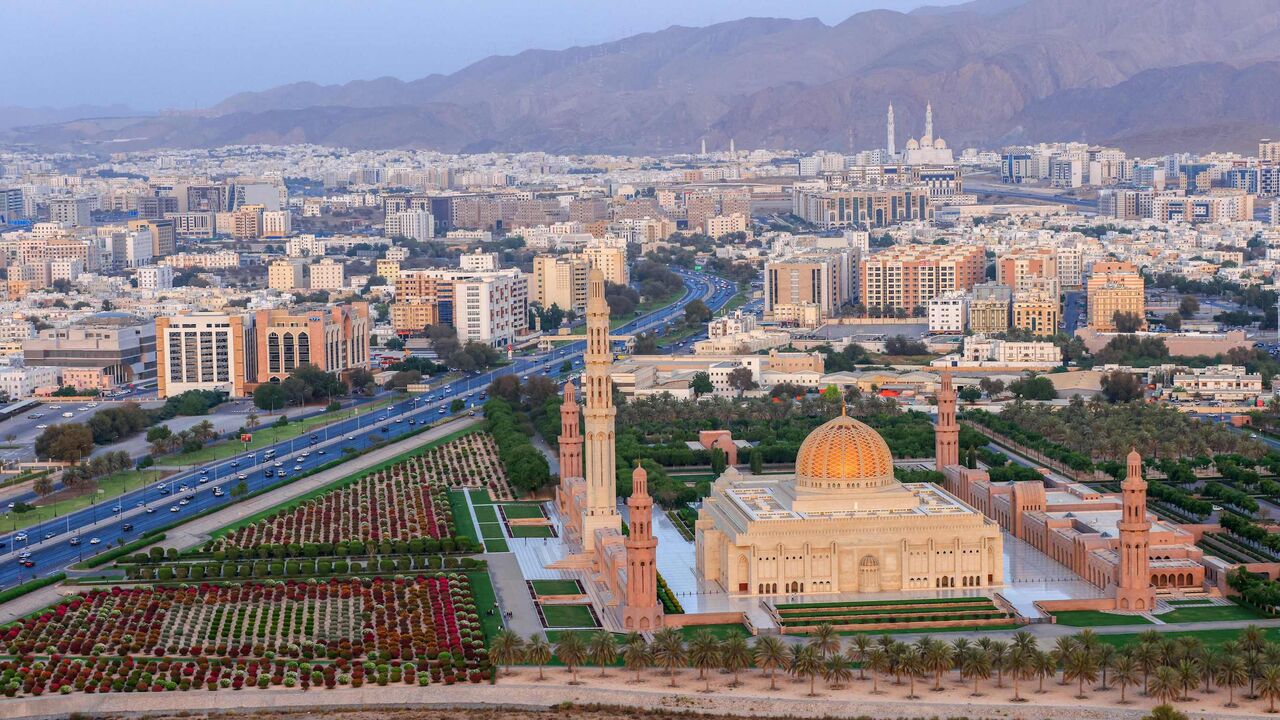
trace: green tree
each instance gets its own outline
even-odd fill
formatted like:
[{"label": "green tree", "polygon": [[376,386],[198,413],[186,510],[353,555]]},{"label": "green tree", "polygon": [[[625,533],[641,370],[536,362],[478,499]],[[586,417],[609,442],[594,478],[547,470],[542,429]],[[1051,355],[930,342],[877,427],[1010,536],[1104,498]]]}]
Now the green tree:
[{"label": "green tree", "polygon": [[829,687],[836,689],[842,688],[851,680],[853,675],[850,661],[843,654],[835,654],[826,658],[823,663],[822,674]]},{"label": "green tree", "polygon": [[510,665],[520,661],[524,654],[524,639],[516,633],[508,629],[503,629],[496,634],[490,648],[490,656],[494,663],[503,666],[503,673],[509,673]]},{"label": "green tree", "polygon": [[1170,313],[1165,315],[1164,315],[1161,321],[1168,329],[1176,332],[1181,330],[1182,326],[1183,318],[1179,313]]},{"label": "green tree", "polygon": [[649,646],[640,635],[636,634],[624,646],[622,653],[623,662],[626,669],[635,673],[634,682],[640,682],[640,672],[653,664],[653,654]]},{"label": "green tree", "polygon": [[1225,687],[1229,689],[1229,697],[1226,707],[1233,708],[1237,706],[1234,700],[1235,689],[1246,685],[1249,681],[1250,675],[1244,659],[1236,654],[1225,655],[1217,670],[1215,681],[1220,687]]},{"label": "green tree", "polygon": [[1162,704],[1166,704],[1177,699],[1181,686],[1177,671],[1171,666],[1161,666],[1156,669],[1149,682],[1148,693],[1158,698]]},{"label": "green tree", "polygon": [[810,690],[808,695],[812,697],[816,696],[816,676],[821,673],[823,666],[823,659],[814,646],[810,645],[803,648],[794,661],[792,670],[797,676],[810,679]]},{"label": "green tree", "polygon": [[544,666],[552,659],[552,649],[545,638],[538,634],[531,636],[531,637],[526,645],[524,654],[526,661],[537,666],[539,673],[539,680],[544,680]]},{"label": "green tree", "polygon": [[1191,318],[1195,313],[1199,311],[1200,306],[1196,297],[1192,295],[1183,295],[1180,301],[1178,309],[1178,313],[1184,318]]},{"label": "green tree", "polygon": [[68,463],[77,463],[90,456],[94,443],[93,433],[88,426],[78,423],[63,423],[49,426],[36,438],[34,448],[37,457]]},{"label": "green tree", "polygon": [[689,642],[688,651],[689,663],[699,671],[699,679],[703,679],[706,683],[705,692],[710,692],[708,670],[719,668],[720,662],[720,641],[709,631],[703,630],[696,633]]},{"label": "green tree", "polygon": [[758,448],[752,448],[749,454],[749,460],[751,472],[756,475],[761,475],[763,472],[763,455]]},{"label": "green tree", "polygon": [[1263,667],[1260,672],[1256,688],[1257,693],[1268,700],[1268,713],[1276,713],[1276,700],[1280,698],[1280,666],[1272,664]]},{"label": "green tree", "polygon": [[616,660],[618,655],[617,642],[612,633],[605,630],[600,630],[591,636],[587,644],[587,651],[592,661],[600,667],[600,676],[604,676],[607,666]]},{"label": "green tree", "polygon": [[1021,399],[1044,401],[1057,398],[1057,392],[1049,378],[1042,376],[1033,376],[1015,381],[1008,385],[1008,390]]},{"label": "green tree", "polygon": [[730,687],[739,687],[739,672],[750,665],[753,660],[752,652],[744,637],[735,634],[730,636],[721,643],[720,651],[721,669],[734,675]]},{"label": "green tree", "polygon": [[1135,313],[1116,311],[1113,316],[1113,322],[1117,332],[1124,333],[1134,333],[1141,329],[1143,322],[1142,317]]},{"label": "green tree", "polygon": [[284,391],[279,384],[267,382],[259,385],[255,390],[253,394],[253,399],[254,405],[260,409],[270,412],[284,408],[286,404]]},{"label": "green tree", "polygon": [[1101,386],[1104,397],[1111,403],[1126,403],[1141,399],[1144,393],[1144,388],[1142,383],[1134,374],[1120,370],[1116,370],[1104,374],[1101,379]]},{"label": "green tree", "polygon": [[974,685],[972,696],[977,697],[981,696],[978,683],[990,677],[992,668],[991,656],[986,650],[979,648],[973,648],[962,657],[960,664],[960,673],[962,678],[972,681]]},{"label": "green tree", "polygon": [[696,398],[714,392],[714,387],[707,372],[696,372],[691,379],[690,388]]},{"label": "green tree", "polygon": [[981,399],[982,395],[981,390],[974,386],[965,386],[958,391],[958,395],[959,399],[965,402],[970,403],[976,402]]},{"label": "green tree", "polygon": [[684,640],[679,631],[674,628],[663,628],[654,635],[653,642],[651,646],[655,662],[659,667],[663,668],[670,678],[670,687],[676,687],[676,670],[685,665],[688,656]]},{"label": "green tree", "polygon": [[580,635],[574,632],[564,632],[555,644],[554,652],[556,657],[570,670],[572,678],[570,684],[575,685],[579,684],[577,677],[577,669],[587,657],[587,648]]},{"label": "green tree", "polygon": [[776,670],[787,663],[787,651],[785,645],[778,636],[770,635],[762,635],[757,637],[753,645],[753,652],[755,665],[762,670],[768,670],[771,690],[776,690]]},{"label": "green tree", "polygon": [[685,306],[685,323],[691,326],[702,324],[708,322],[712,317],[712,313],[702,300],[696,299]]}]

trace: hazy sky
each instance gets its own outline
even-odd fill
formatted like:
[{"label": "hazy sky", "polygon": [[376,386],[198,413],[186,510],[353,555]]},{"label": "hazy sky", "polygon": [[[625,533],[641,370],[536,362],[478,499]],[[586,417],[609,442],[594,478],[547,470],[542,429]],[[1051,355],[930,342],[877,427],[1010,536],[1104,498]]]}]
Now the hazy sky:
[{"label": "hazy sky", "polygon": [[39,106],[124,103],[138,109],[208,106],[240,90],[256,90],[305,79],[326,84],[386,76],[413,79],[436,72],[449,73],[492,54],[512,54],[530,48],[554,49],[599,43],[674,25],[698,26],[751,16],[816,17],[832,25],[859,11],[882,8],[905,11],[921,5],[950,5],[957,0],[491,0],[0,0],[0,24],[5,28],[0,53],[7,77],[0,105]]}]

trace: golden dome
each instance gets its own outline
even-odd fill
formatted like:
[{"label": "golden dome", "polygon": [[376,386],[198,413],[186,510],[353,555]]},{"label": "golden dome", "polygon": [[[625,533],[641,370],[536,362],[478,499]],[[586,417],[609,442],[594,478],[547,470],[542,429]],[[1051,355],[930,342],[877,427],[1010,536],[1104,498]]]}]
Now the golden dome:
[{"label": "golden dome", "polygon": [[894,484],[892,453],[884,440],[874,429],[863,423],[843,415],[823,424],[808,435],[799,449],[796,465],[796,487],[820,491],[872,489]]}]

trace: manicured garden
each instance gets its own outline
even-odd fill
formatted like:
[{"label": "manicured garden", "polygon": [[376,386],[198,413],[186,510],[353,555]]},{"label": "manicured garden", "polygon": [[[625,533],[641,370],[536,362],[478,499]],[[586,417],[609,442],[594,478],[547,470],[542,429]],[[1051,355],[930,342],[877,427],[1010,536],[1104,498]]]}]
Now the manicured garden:
[{"label": "manicured garden", "polygon": [[806,628],[811,628],[828,623],[838,629],[849,629],[858,625],[910,626],[915,624],[964,621],[976,624],[991,624],[1011,621],[1014,615],[996,606],[989,597],[942,598],[919,600],[902,600],[833,602],[806,604],[781,604],[774,607],[782,631],[804,632]]},{"label": "manicured garden", "polygon": [[1233,602],[1228,605],[1180,606],[1175,610],[1158,616],[1163,622],[1175,624],[1203,622],[1268,619],[1266,616],[1248,607]]},{"label": "manicured garden", "polygon": [[1149,620],[1139,615],[1124,615],[1099,611],[1085,610],[1065,611],[1052,613],[1058,624],[1077,627],[1090,627],[1136,625],[1142,625],[1151,624]]},{"label": "manicured garden", "polygon": [[584,593],[579,580],[540,579],[529,581],[536,596],[577,595]]},{"label": "manicured garden", "polygon": [[600,623],[590,605],[584,604],[550,604],[538,603],[537,607],[544,626],[548,628],[589,628],[600,627]]}]

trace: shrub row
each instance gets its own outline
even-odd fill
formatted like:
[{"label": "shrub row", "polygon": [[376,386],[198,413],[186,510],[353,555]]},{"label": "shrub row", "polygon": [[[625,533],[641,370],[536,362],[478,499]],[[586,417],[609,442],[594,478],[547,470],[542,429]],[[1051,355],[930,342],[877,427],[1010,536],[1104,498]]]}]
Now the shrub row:
[{"label": "shrub row", "polygon": [[372,558],[365,560],[316,560],[258,561],[242,563],[183,563],[158,565],[133,565],[126,568],[127,577],[136,580],[155,580],[163,582],[177,580],[228,580],[258,578],[347,576],[353,574],[383,574],[462,569],[469,570],[478,568],[481,562],[470,557],[428,555],[419,557],[407,556]]}]

